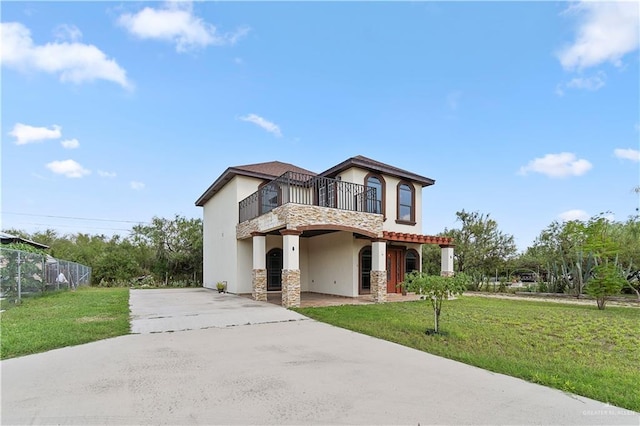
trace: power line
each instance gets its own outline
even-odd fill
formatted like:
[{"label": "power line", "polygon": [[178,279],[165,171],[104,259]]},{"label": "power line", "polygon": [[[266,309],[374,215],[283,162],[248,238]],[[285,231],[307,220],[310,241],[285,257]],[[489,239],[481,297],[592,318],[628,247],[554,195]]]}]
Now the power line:
[{"label": "power line", "polygon": [[114,220],[109,219],[95,218],[70,217],[68,216],[45,215],[31,214],[25,213],[5,212],[1,212],[1,214],[17,215],[22,216],[44,217],[51,218],[67,219],[80,220],[94,221],[113,222],[123,223],[142,224],[149,224],[149,222],[139,221]]},{"label": "power line", "polygon": [[57,227],[88,229],[105,230],[122,231],[131,232],[131,229],[116,228],[96,227],[72,225],[47,224],[43,223],[24,222],[20,222],[20,226],[26,225],[30,225],[45,226],[49,228],[59,228]]}]

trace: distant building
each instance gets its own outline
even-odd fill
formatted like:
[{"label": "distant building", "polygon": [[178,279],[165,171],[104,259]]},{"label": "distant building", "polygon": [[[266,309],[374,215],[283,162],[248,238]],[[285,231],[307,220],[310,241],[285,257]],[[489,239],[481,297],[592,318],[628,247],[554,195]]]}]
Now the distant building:
[{"label": "distant building", "polygon": [[49,246],[13,235],[4,232],[0,232],[0,240],[1,244],[21,243],[29,245],[39,249],[48,249]]}]

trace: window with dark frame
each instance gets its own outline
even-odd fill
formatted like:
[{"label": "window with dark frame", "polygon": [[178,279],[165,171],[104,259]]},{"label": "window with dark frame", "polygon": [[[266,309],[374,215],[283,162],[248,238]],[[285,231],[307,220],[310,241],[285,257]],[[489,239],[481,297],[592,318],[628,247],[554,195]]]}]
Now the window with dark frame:
[{"label": "window with dark frame", "polygon": [[360,293],[369,293],[371,289],[371,280],[372,256],[372,252],[371,247],[366,247],[361,250],[360,255]]},{"label": "window with dark frame", "polygon": [[419,258],[418,254],[415,250],[411,249],[406,252],[405,259],[405,274],[408,274],[412,272],[420,269],[418,264]]},{"label": "window with dark frame", "polygon": [[406,183],[400,183],[398,186],[398,214],[397,221],[407,223],[415,223],[414,200],[414,193],[413,188],[410,184]]},{"label": "window with dark frame", "polygon": [[374,174],[370,174],[365,177],[365,186],[368,188],[375,188],[375,195],[374,199],[368,200],[367,211],[371,213],[384,214],[384,181],[380,175]]}]

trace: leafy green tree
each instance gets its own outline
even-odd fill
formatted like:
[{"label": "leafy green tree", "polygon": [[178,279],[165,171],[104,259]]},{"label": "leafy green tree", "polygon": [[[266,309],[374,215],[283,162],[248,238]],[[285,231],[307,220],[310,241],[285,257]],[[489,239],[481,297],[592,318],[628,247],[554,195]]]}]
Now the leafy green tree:
[{"label": "leafy green tree", "polygon": [[142,269],[136,260],[134,255],[135,247],[127,240],[120,241],[119,236],[114,236],[109,242],[105,244],[104,248],[95,258],[93,262],[93,282],[102,285],[108,286],[118,283],[128,282],[142,274]]},{"label": "leafy green tree", "polygon": [[434,313],[434,332],[439,334],[439,320],[442,309],[442,305],[444,301],[449,299],[449,297],[462,294],[470,280],[468,276],[462,273],[451,276],[429,275],[425,273],[417,271],[413,271],[412,273],[408,274],[405,280],[405,284],[408,290],[422,295],[424,300],[430,300]]},{"label": "leafy green tree", "polygon": [[194,283],[201,282],[202,260],[202,219],[190,219],[177,215],[172,220],[154,217],[149,225],[137,225],[133,227],[131,238],[134,246],[149,246],[155,258],[152,264],[152,271],[157,279],[167,282],[170,277],[175,280],[183,280]]},{"label": "leafy green tree", "polygon": [[500,231],[496,221],[490,218],[490,215],[477,212],[467,212],[463,210],[456,213],[457,219],[462,225],[460,229],[445,229],[443,234],[453,238],[455,243],[454,260],[454,267],[457,272],[463,272],[469,275],[478,275],[482,277],[492,276],[497,269],[504,269],[505,263],[517,253],[517,249],[513,236]]},{"label": "leafy green tree", "polygon": [[608,297],[618,294],[624,285],[626,281],[619,268],[614,262],[606,261],[594,267],[593,276],[589,281],[586,287],[586,292],[596,299],[598,309],[602,310],[605,309],[606,301]]},{"label": "leafy green tree", "polygon": [[441,267],[441,250],[439,246],[434,244],[423,244],[422,249],[422,271],[427,274],[432,275],[436,275],[440,273]]}]

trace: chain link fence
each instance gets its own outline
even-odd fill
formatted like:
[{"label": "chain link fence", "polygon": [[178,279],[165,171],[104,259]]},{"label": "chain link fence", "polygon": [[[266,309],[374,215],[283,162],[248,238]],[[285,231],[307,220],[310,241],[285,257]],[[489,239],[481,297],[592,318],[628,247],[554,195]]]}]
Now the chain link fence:
[{"label": "chain link fence", "polygon": [[23,297],[42,293],[46,291],[66,289],[73,289],[90,284],[92,268],[73,262],[57,259],[50,256],[27,252],[19,250],[0,248],[0,297],[10,303],[19,303]]}]

